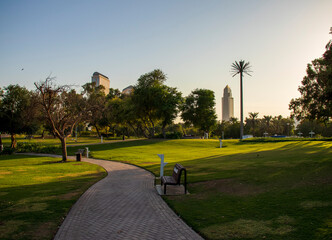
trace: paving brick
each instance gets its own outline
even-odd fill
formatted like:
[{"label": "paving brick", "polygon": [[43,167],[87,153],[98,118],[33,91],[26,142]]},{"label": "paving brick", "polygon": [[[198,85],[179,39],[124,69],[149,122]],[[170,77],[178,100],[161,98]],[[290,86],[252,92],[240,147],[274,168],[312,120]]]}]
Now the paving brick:
[{"label": "paving brick", "polygon": [[102,240],[107,239],[184,239],[203,239],[180,219],[168,206],[158,194],[154,186],[154,176],[149,172],[145,170],[131,165],[109,161],[83,158],[82,161],[100,165],[108,171],[108,176],[91,187],[86,191],[74,205],[56,234],[55,240],[94,239]]}]

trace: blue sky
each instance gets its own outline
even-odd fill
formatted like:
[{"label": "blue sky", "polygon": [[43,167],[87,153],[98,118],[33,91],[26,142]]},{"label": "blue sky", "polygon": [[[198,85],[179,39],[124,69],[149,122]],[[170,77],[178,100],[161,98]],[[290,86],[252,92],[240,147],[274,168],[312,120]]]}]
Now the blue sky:
[{"label": "blue sky", "polygon": [[168,76],[167,85],[178,88],[186,97],[194,88],[206,88],[215,91],[217,115],[221,118],[221,100],[223,89],[227,84],[231,87],[235,103],[235,116],[239,118],[239,76],[232,78],[229,68],[233,62],[243,59],[251,63],[253,72],[252,77],[244,77],[244,113],[259,112],[259,116],[268,115],[289,115],[288,104],[291,99],[299,96],[297,88],[305,74],[306,64],[324,53],[326,44],[332,36],[328,34],[332,23],[332,0],[292,1],[251,0],[245,1],[197,1],[193,0],[145,1],[84,1],[80,0],[62,1],[31,1],[0,0],[0,87],[12,84],[18,84],[34,90],[34,82],[41,81],[51,74],[56,77],[58,84],[70,84],[80,86],[90,81],[93,72],[98,71],[110,78],[111,87],[121,89],[135,84],[140,75],[158,68],[162,69]]}]

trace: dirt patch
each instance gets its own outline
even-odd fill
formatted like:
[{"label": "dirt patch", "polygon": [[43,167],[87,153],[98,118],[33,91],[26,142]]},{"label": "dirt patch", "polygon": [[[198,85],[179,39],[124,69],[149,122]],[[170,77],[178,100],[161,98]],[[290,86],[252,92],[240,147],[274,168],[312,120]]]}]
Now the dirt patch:
[{"label": "dirt patch", "polygon": [[39,224],[35,230],[36,231],[30,232],[29,236],[30,234],[32,238],[33,239],[51,239],[49,238],[53,235],[54,229],[56,229],[55,223],[51,222],[44,222],[46,223]]},{"label": "dirt patch", "polygon": [[16,205],[10,208],[13,212],[21,213],[26,212],[43,211],[46,209],[47,209],[48,205],[47,203],[25,203],[27,204],[22,204]]},{"label": "dirt patch", "polygon": [[8,175],[13,173],[14,172],[8,171],[0,171],[0,175]]},{"label": "dirt patch", "polygon": [[69,200],[74,198],[81,194],[81,192],[71,192],[69,193],[63,194],[58,196],[57,198],[61,200]]},{"label": "dirt patch", "polygon": [[[238,219],[238,220],[224,224],[220,225],[213,225],[206,228],[202,229],[202,232],[211,239],[228,239],[237,238],[241,239],[246,238],[251,238],[255,239],[260,238],[266,238],[266,234],[273,235],[277,235],[281,236],[289,233],[295,230],[293,226],[286,224],[278,224],[276,228],[275,226],[279,219],[264,221],[260,221],[248,219]],[[286,218],[290,221],[295,222],[291,217],[282,216],[282,218]]]},{"label": "dirt patch", "polygon": [[221,193],[230,194],[228,195],[242,196],[255,195],[263,192],[265,191],[261,188],[257,186],[251,185],[244,183],[238,182],[232,179],[221,179],[217,180],[214,180],[196,183],[191,185],[194,187],[205,191],[202,194],[207,191],[210,192],[212,191]]}]

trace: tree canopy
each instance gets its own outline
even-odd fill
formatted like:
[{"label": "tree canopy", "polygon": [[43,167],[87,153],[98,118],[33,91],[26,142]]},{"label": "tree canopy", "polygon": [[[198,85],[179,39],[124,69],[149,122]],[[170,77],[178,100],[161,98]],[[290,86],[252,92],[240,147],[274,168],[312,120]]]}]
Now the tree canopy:
[{"label": "tree canopy", "polygon": [[54,135],[61,141],[62,149],[62,160],[66,161],[67,159],[66,138],[71,135],[75,126],[82,120],[86,113],[86,103],[83,94],[77,94],[74,90],[70,90],[70,86],[56,86],[53,81],[53,78],[48,77],[44,82],[35,83],[39,96],[39,102],[42,107],[45,119],[51,127]]},{"label": "tree canopy", "polygon": [[142,128],[147,131],[149,136],[153,137],[155,133],[155,128],[157,124],[161,122],[164,135],[165,137],[165,127],[169,124],[176,118],[178,111],[178,107],[181,102],[182,97],[180,92],[178,92],[176,88],[169,87],[163,84],[166,80],[166,76],[161,70],[157,69],[143,75],[138,79],[138,83],[134,87],[134,92],[132,96],[135,107],[136,113],[140,120]]},{"label": "tree canopy", "polygon": [[10,133],[11,137],[11,147],[14,148],[16,147],[16,141],[15,136],[16,134],[25,133],[31,134],[38,126],[37,120],[33,115],[36,109],[36,105],[34,101],[34,97],[32,92],[28,91],[25,87],[21,87],[18,85],[10,85],[5,87],[3,91],[0,96],[0,131],[4,131]]},{"label": "tree canopy", "polygon": [[331,119],[332,115],[332,45],[330,40],[326,46],[326,50],[322,57],[314,60],[309,64],[307,66],[306,75],[303,79],[298,89],[301,94],[301,97],[294,99],[292,99],[289,105],[289,109],[292,110],[292,116],[297,118],[299,120],[303,119],[318,120],[327,123]]},{"label": "tree canopy", "polygon": [[215,112],[215,99],[214,92],[210,90],[206,89],[197,89],[192,91],[190,95],[186,97],[184,103],[181,108],[182,111],[181,116],[184,121],[191,124],[205,132],[209,132],[212,130],[216,123],[217,116]]}]

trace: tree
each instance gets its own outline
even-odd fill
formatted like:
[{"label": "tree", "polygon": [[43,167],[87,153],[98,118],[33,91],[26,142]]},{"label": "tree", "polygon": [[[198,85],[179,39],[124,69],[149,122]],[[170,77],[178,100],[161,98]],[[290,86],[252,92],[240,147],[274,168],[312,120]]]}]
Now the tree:
[{"label": "tree", "polygon": [[182,99],[181,95],[176,88],[172,88],[165,85],[164,83],[166,80],[166,76],[161,70],[157,69],[143,75],[138,79],[138,83],[134,87],[134,91],[132,95],[132,102],[135,106],[134,110],[139,119],[139,123],[145,136],[149,137],[153,137],[155,134],[155,129],[158,124],[161,124],[164,135],[165,137],[165,129],[167,125],[171,124],[176,117],[178,112],[178,107]]},{"label": "tree", "polygon": [[[307,74],[303,79],[298,89],[301,94],[301,97],[291,100],[289,105],[289,109],[293,111],[291,116],[296,118],[299,120],[305,119],[314,120],[318,120],[328,124],[332,116],[332,43],[331,39],[326,46],[326,50],[322,57],[314,60],[309,64],[307,66]],[[330,32],[332,35],[332,27]]]},{"label": "tree", "polygon": [[32,133],[38,126],[36,119],[36,106],[34,103],[33,93],[29,91],[25,88],[18,85],[10,85],[4,88],[4,92],[0,96],[1,99],[0,104],[0,132],[8,132],[11,136],[11,148],[15,148],[17,143],[15,135],[22,133]]},{"label": "tree", "polygon": [[182,119],[187,123],[191,124],[203,131],[208,133],[212,130],[216,123],[217,116],[215,112],[215,99],[214,92],[210,90],[204,89],[197,89],[192,91],[190,95],[186,97],[184,103],[181,108],[182,113],[181,114]]},{"label": "tree", "polygon": [[259,113],[257,112],[249,112],[249,117],[250,118],[246,119],[246,122],[250,130],[250,131],[253,135],[254,137],[256,134],[256,126],[258,122],[258,119],[257,118]]},{"label": "tree", "polygon": [[172,124],[173,120],[176,118],[179,111],[179,107],[182,102],[182,97],[180,92],[178,92],[176,88],[169,87],[164,85],[163,87],[162,85],[162,94],[159,96],[159,100],[160,106],[158,109],[157,114],[159,116],[161,120],[163,137],[166,138],[166,132],[165,130],[166,126]]},{"label": "tree", "polygon": [[244,73],[250,76],[252,76],[248,73],[251,72],[250,67],[251,69],[250,63],[243,60],[242,60],[238,62],[236,60],[231,66],[231,70],[233,74],[232,78],[233,77],[238,74],[240,74],[240,108],[241,116],[240,135],[240,139],[243,139],[243,75]]},{"label": "tree", "polygon": [[121,97],[121,93],[119,89],[110,88],[109,90],[109,94],[105,97],[109,100],[110,99],[112,99],[116,97],[120,98]]},{"label": "tree", "polygon": [[94,126],[97,132],[99,138],[100,136],[101,138],[100,128],[102,128],[104,124],[103,119],[105,111],[106,99],[106,97],[104,91],[104,86],[101,85],[97,87],[95,83],[88,83],[84,85],[83,86],[83,93],[86,98],[87,106],[86,112],[87,114],[86,118],[90,125]]},{"label": "tree", "polygon": [[63,162],[67,161],[67,154],[66,141],[67,137],[71,135],[76,125],[82,120],[86,112],[86,104],[82,94],[77,94],[74,90],[70,90],[70,87],[66,85],[64,86],[57,86],[53,84],[54,78],[49,77],[43,82],[35,83],[39,96],[39,102],[42,107],[43,111],[43,115],[45,119],[49,123],[52,128],[53,134],[61,141],[62,151],[62,160]]}]

